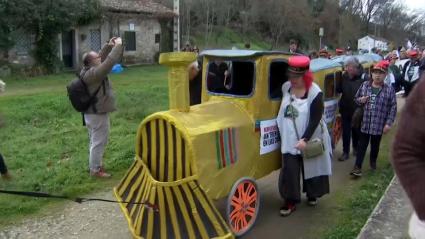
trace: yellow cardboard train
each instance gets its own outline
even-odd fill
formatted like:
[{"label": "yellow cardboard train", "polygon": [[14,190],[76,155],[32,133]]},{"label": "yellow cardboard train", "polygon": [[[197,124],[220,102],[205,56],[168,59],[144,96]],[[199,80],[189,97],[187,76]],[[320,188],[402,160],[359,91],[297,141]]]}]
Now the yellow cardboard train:
[{"label": "yellow cardboard train", "polygon": [[[253,226],[260,206],[260,196],[255,180],[264,176],[281,167],[280,138],[275,120],[279,109],[281,98],[281,86],[286,80],[287,59],[291,54],[280,52],[265,52],[242,50],[211,50],[202,52],[203,60],[202,103],[189,107],[189,86],[187,66],[197,58],[193,53],[168,53],[160,55],[160,63],[169,66],[169,97],[170,110],[155,113],[142,121],[137,132],[135,161],[118,186],[114,188],[115,196],[122,202],[120,205],[128,221],[129,226],[134,238],[233,238],[244,234]],[[337,81],[341,80],[342,68],[340,63],[326,59],[316,59],[310,63],[316,82],[324,91],[326,121],[336,143],[340,136],[340,122],[337,116],[338,97],[335,91]],[[225,88],[216,88],[213,83],[221,79],[214,70],[222,63],[226,63],[226,69],[232,82]],[[227,209],[223,216],[215,207],[213,200],[227,196]],[[149,202],[154,208],[139,203]]]}]

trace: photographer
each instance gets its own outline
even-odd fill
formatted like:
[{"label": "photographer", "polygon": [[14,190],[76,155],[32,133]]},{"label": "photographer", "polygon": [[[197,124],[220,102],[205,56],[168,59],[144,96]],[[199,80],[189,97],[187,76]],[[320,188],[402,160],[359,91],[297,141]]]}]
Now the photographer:
[{"label": "photographer", "polygon": [[84,114],[84,120],[88,130],[89,136],[89,147],[90,151],[89,162],[90,174],[91,176],[103,178],[112,176],[105,172],[102,161],[104,152],[107,143],[110,128],[109,113],[116,110],[115,103],[115,97],[109,80],[107,76],[113,67],[120,59],[122,51],[122,39],[118,37],[119,38],[112,38],[108,43],[104,45],[99,53],[92,51],[84,54],[82,59],[84,66],[80,73],[80,77],[86,85],[91,95],[96,95],[96,100],[95,101]]}]

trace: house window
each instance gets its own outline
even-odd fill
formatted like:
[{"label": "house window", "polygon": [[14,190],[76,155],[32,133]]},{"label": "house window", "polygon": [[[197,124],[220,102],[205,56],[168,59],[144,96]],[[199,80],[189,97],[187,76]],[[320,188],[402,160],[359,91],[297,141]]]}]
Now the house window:
[{"label": "house window", "polygon": [[125,50],[128,51],[136,51],[136,33],[133,31],[126,31],[124,37]]},{"label": "house window", "polygon": [[329,98],[333,98],[335,95],[335,74],[333,73],[329,74],[328,73],[325,77],[324,87],[325,89],[325,99]]},{"label": "house window", "polygon": [[35,39],[34,35],[31,35],[20,32],[17,32],[16,34],[15,47],[17,56],[18,55],[24,56],[25,55],[29,55],[31,49],[34,41]]},{"label": "house window", "polygon": [[95,30],[90,30],[90,48],[92,51],[96,51],[96,52],[100,51],[101,47],[101,33],[100,29],[93,29]]},{"label": "house window", "polygon": [[160,34],[155,34],[155,43],[160,43]]},{"label": "house window", "polygon": [[269,73],[269,95],[270,99],[275,100],[281,100],[282,96],[282,86],[288,79],[286,74],[288,66],[287,62],[281,61],[275,61],[270,64]]},{"label": "house window", "polygon": [[255,67],[254,63],[249,61],[213,61],[208,66],[208,70],[206,79],[207,81],[207,87],[209,92],[214,93],[224,94],[238,96],[249,96],[252,94],[254,85]]}]

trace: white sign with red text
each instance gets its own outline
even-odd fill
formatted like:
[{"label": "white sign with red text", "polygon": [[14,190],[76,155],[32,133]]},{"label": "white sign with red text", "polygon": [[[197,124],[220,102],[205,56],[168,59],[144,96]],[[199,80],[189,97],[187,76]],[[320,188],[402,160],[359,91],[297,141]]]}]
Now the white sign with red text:
[{"label": "white sign with red text", "polygon": [[278,128],[276,119],[272,119],[272,120],[261,121],[260,124],[261,135],[260,140],[260,155],[262,155],[276,150],[280,148],[280,136]]}]

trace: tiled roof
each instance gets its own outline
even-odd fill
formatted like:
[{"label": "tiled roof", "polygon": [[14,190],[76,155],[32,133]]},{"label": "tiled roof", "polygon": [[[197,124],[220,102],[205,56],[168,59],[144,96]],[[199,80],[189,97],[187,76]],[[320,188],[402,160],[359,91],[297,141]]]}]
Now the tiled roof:
[{"label": "tiled roof", "polygon": [[101,5],[107,10],[114,12],[137,13],[145,14],[154,16],[159,17],[173,17],[174,15],[173,10],[163,5],[152,0],[101,0]]}]

